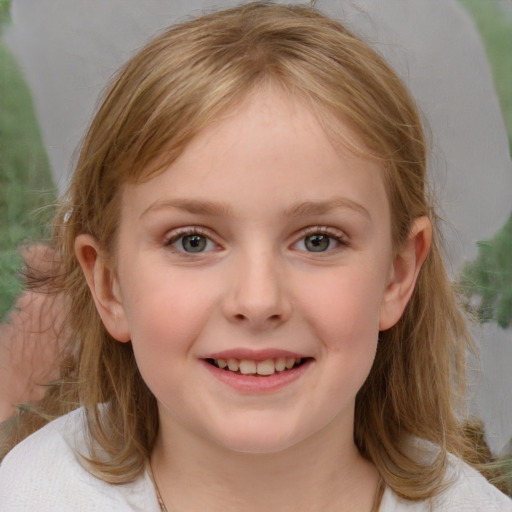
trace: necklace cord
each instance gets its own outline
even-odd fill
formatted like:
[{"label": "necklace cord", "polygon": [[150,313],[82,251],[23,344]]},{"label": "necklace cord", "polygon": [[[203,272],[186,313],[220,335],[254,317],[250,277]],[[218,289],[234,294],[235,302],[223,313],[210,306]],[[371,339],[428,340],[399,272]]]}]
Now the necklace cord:
[{"label": "necklace cord", "polygon": [[148,461],[146,465],[147,466],[147,470],[154,487],[158,503],[160,507],[160,512],[168,512],[164,502],[157,483],[153,472],[152,469],[150,461]]},{"label": "necklace cord", "polygon": [[[154,487],[158,503],[160,507],[160,512],[168,512],[164,502],[157,483],[152,469],[150,461],[147,461],[147,470]],[[384,479],[380,478],[375,492],[374,499],[372,506],[371,512],[379,512],[380,506],[385,489]]]}]

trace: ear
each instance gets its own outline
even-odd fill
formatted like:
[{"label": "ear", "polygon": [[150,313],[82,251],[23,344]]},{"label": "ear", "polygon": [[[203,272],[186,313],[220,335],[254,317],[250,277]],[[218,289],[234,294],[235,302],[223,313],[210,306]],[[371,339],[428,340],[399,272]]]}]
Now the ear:
[{"label": "ear", "polygon": [[428,217],[418,217],[414,222],[407,239],[395,255],[380,311],[379,330],[382,331],[390,328],[397,323],[413,293],[419,272],[429,252],[432,239],[432,226]]},{"label": "ear", "polygon": [[80,264],[95,303],[98,312],[108,332],[117,340],[123,342],[131,341],[130,333],[126,315],[121,298],[117,280],[100,249],[98,242],[92,235],[82,234],[75,239],[75,253]]}]

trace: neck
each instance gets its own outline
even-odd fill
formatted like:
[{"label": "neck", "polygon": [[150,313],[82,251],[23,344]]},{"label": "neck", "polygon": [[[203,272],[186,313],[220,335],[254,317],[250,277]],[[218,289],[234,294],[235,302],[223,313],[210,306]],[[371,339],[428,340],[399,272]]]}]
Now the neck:
[{"label": "neck", "polygon": [[163,427],[152,454],[151,463],[157,484],[168,512],[195,512],[207,510],[211,512],[232,512],[236,511],[259,512],[276,509],[282,512],[303,512],[314,510],[343,512],[355,510],[371,512],[379,478],[375,467],[359,455],[352,439],[341,439],[337,436],[325,435],[306,440],[278,453],[252,454],[235,452],[213,444],[186,431],[178,432],[174,429],[172,436],[166,435]]}]

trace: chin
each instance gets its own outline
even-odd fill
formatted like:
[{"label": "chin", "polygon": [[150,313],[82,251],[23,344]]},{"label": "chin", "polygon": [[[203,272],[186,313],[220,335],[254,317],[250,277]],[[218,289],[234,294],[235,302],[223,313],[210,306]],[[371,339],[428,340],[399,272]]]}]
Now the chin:
[{"label": "chin", "polygon": [[283,425],[254,424],[241,426],[232,430],[230,433],[224,433],[214,437],[213,441],[225,449],[233,452],[249,454],[269,454],[281,452],[295,445],[308,436],[301,436],[292,429],[288,429]]}]

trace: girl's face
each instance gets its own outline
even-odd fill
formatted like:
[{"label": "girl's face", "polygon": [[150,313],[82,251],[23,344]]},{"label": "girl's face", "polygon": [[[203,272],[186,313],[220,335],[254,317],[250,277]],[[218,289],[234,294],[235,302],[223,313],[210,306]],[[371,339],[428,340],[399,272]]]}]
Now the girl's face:
[{"label": "girl's face", "polygon": [[[141,374],[158,401],[162,432],[181,432],[231,450],[262,453],[282,450],[314,436],[344,436],[352,442],[355,397],[370,371],[376,351],[379,329],[386,329],[398,320],[407,299],[398,300],[405,272],[392,248],[390,214],[382,170],[376,163],[356,157],[344,149],[334,147],[309,109],[300,101],[274,89],[261,90],[196,137],[179,158],[161,174],[141,184],[124,186],[117,252],[117,267],[111,302],[100,311],[112,335],[123,342],[130,339]],[[355,137],[348,128],[340,124],[340,133]]]}]

